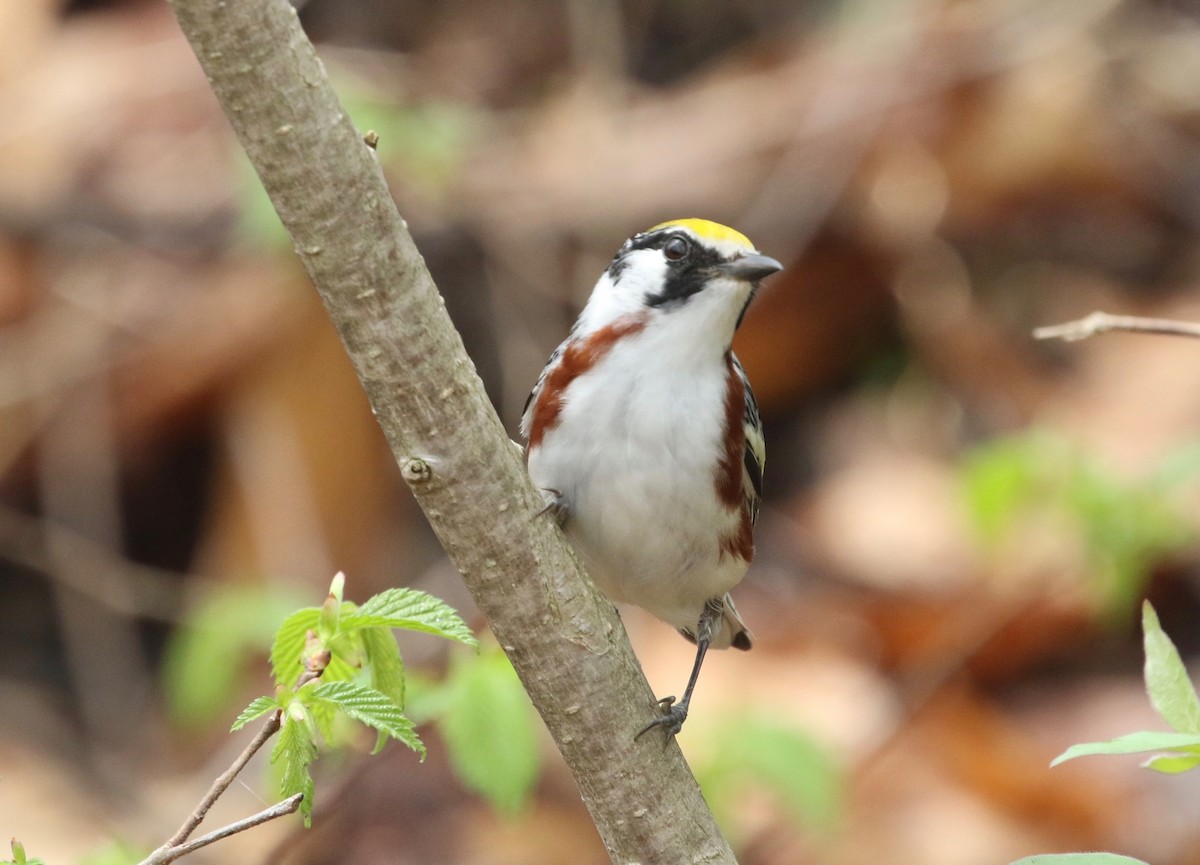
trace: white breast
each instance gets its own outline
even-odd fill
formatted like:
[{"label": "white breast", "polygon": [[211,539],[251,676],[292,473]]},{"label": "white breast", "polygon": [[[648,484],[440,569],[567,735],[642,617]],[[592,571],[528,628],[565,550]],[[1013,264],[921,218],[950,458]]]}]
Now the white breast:
[{"label": "white breast", "polygon": [[529,455],[529,472],[537,486],[560,492],[568,509],[567,531],[598,587],[614,600],[635,604],[677,627],[694,628],[706,599],[722,596],[742,578],[748,565],[738,558],[720,554],[719,538],[732,530],[739,516],[722,505],[715,492],[715,472],[722,443],[727,372],[723,355],[678,356],[679,342],[661,320],[652,321],[643,331],[621,339],[589,372],[569,384],[557,423]]}]

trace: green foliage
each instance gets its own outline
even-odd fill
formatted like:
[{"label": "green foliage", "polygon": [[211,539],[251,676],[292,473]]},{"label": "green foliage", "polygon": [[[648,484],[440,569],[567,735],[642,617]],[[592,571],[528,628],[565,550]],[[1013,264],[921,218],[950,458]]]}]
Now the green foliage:
[{"label": "green foliage", "polygon": [[968,512],[979,539],[986,548],[997,549],[1033,525],[1074,540],[1085,550],[1099,600],[1109,612],[1120,614],[1131,608],[1154,562],[1194,541],[1194,532],[1172,494],[1181,483],[1194,480],[1200,469],[1200,452],[1193,446],[1169,456],[1149,478],[1132,482],[1117,477],[1064,438],[1045,431],[1036,431],[989,443],[975,450],[964,462],[961,471]]},{"label": "green foliage", "polygon": [[[1052,761],[1051,766],[1082,756],[1156,752],[1143,766],[1165,774],[1177,774],[1200,766],[1200,701],[1175,646],[1162,629],[1157,615],[1149,601],[1143,602],[1142,615],[1145,657],[1144,677],[1150,702],[1173,731],[1138,731],[1107,741],[1073,745]],[[1072,853],[1030,856],[1009,865],[1147,865],[1140,860],[1109,853]],[[1172,469],[1172,477],[1178,477],[1177,469]]]},{"label": "green foliage", "polygon": [[269,654],[278,695],[256,697],[234,721],[234,731],[273,711],[281,711],[281,727],[270,761],[281,768],[280,792],[285,798],[301,792],[305,795],[300,810],[307,827],[311,821],[313,783],[309,769],[317,754],[317,742],[333,743],[337,721],[356,721],[376,731],[376,753],[391,737],[424,756],[426,752],[411,720],[404,715],[404,667],[391,629],[400,628],[441,636],[476,647],[477,641],[456,613],[443,602],[416,590],[390,589],[368,600],[361,608],[343,599],[344,577],[339,572],[323,605],[294,611],[279,628]]},{"label": "green foliage", "polygon": [[478,644],[472,633],[454,610],[442,601],[423,592],[409,589],[392,588],[373,596],[359,609],[346,615],[341,627],[347,631],[373,627],[399,628],[432,634],[474,646]]},{"label": "green foliage", "polygon": [[231,727],[231,732],[239,730],[249,722],[273,710],[282,708],[281,702],[274,698],[263,696],[255,699],[241,712]]},{"label": "green foliage", "polygon": [[1200,754],[1200,734],[1158,731],[1141,731],[1127,734],[1108,741],[1077,744],[1072,746],[1052,761],[1051,765],[1055,766],[1072,759],[1083,756],[1106,755],[1122,755],[1155,751],[1162,751]]},{"label": "green foliage", "polygon": [[304,651],[308,633],[316,629],[320,621],[321,612],[319,608],[304,608],[294,612],[286,618],[276,633],[270,652],[270,659],[273,676],[277,685],[287,688],[294,687],[304,671]]},{"label": "green foliage", "polygon": [[429,100],[413,104],[401,104],[381,98],[344,76],[338,76],[338,86],[348,113],[360,131],[374,130],[379,136],[378,152],[386,167],[401,174],[407,187],[416,187],[426,196],[439,196],[448,192],[479,126],[476,114],[465,105],[448,101]]},{"label": "green foliage", "polygon": [[[406,707],[406,688],[404,667],[397,643],[384,628],[365,628],[358,631],[365,653],[370,686],[378,692],[383,694],[402,710]],[[376,753],[386,744],[387,734],[381,730],[377,734],[377,739],[372,753]]]},{"label": "green foliage", "polygon": [[473,656],[458,655],[453,661],[441,694],[436,698],[441,716],[440,728],[454,770],[466,786],[480,793],[501,813],[512,815],[523,809],[540,770],[535,717],[527,696],[508,659],[497,647]]},{"label": "green foliage", "polygon": [[76,865],[130,865],[128,863],[142,861],[150,851],[146,849],[121,840],[115,840],[85,855],[76,861]]},{"label": "green foliage", "polygon": [[0,860],[0,865],[45,865],[43,860],[36,858],[30,859],[26,857],[26,853],[24,847],[16,838],[11,838],[11,847],[13,858],[10,860]]},{"label": "green foliage", "polygon": [[1157,615],[1149,602],[1143,602],[1143,613],[1144,650],[1145,654],[1144,677],[1148,694],[1155,709],[1173,729],[1182,733],[1200,734],[1200,702],[1176,647],[1162,629]]},{"label": "green foliage", "polygon": [[345,713],[349,717],[377,731],[383,736],[396,739],[420,754],[423,760],[425,753],[425,747],[416,734],[413,723],[404,715],[401,707],[386,695],[375,689],[356,685],[348,682],[330,682],[319,685],[312,690],[310,700],[316,703],[326,703]]},{"label": "green foliage", "polygon": [[835,828],[841,816],[843,799],[843,780],[841,772],[826,750],[799,729],[759,714],[745,714],[723,720],[713,733],[721,745],[710,760],[699,765],[697,775],[706,798],[723,823],[731,823],[729,816],[739,798],[749,789],[763,789],[770,792],[784,809],[812,830],[829,831]]},{"label": "green foliage", "polygon": [[246,660],[271,647],[275,627],[300,602],[293,594],[272,587],[229,584],[212,587],[191,610],[184,625],[176,630],[167,644],[162,677],[167,707],[174,722],[182,726],[202,727],[216,720],[228,710],[246,666]]},{"label": "green foliage", "polygon": [[1175,646],[1162,629],[1157,615],[1148,601],[1143,603],[1143,621],[1145,661],[1144,675],[1147,691],[1152,704],[1172,731],[1143,731],[1131,733],[1109,741],[1078,744],[1069,748],[1052,762],[1052,766],[1080,756],[1167,752],[1150,758],[1144,766],[1166,774],[1176,774],[1200,766],[1200,701]]},{"label": "green foliage", "polygon": [[235,177],[239,191],[240,208],[238,222],[238,234],[244,243],[249,246],[282,250],[291,248],[291,240],[249,159],[241,148],[237,148],[235,159]]},{"label": "green foliage", "polygon": [[[374,130],[379,137],[378,153],[386,168],[403,176],[403,188],[429,198],[440,199],[449,194],[471,143],[481,126],[477,113],[464,104],[441,100],[427,100],[421,103],[403,104],[383,98],[348,73],[335,67],[332,71],[337,89],[348,114],[360,131]],[[240,204],[239,234],[246,244],[283,250],[291,248],[291,241],[250,162],[239,149],[236,160]]]},{"label": "green foliage", "polygon": [[313,801],[313,782],[309,769],[316,756],[315,733],[301,703],[293,703],[283,717],[283,722],[270,758],[272,764],[279,764],[282,768],[280,792],[284,799],[301,792],[305,795],[299,809],[306,828],[310,826]]},{"label": "green foliage", "polygon": [[1148,864],[1135,858],[1109,853],[1095,852],[1085,853],[1046,854],[1027,857],[1014,862],[1009,865],[1146,865]]}]

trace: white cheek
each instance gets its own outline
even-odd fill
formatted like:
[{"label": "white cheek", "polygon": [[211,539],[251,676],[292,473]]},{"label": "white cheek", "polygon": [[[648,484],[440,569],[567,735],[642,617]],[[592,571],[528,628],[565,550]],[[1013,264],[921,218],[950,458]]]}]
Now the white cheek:
[{"label": "white cheek", "polygon": [[614,282],[606,271],[597,282],[586,306],[580,316],[576,331],[581,334],[592,332],[608,324],[620,316],[639,312],[645,308],[645,297],[663,284],[668,266],[658,250],[638,250],[627,256],[619,281]]}]

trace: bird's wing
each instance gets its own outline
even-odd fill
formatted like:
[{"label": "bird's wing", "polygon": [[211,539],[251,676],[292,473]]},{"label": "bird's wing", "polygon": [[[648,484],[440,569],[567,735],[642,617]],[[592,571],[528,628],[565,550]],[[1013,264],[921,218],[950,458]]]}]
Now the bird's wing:
[{"label": "bird's wing", "polygon": [[759,410],[748,377],[735,355],[732,359],[734,368],[742,382],[745,396],[744,401],[743,424],[745,439],[743,462],[743,483],[744,507],[748,509],[753,524],[758,518],[762,496],[763,471],[765,464],[765,443]]}]

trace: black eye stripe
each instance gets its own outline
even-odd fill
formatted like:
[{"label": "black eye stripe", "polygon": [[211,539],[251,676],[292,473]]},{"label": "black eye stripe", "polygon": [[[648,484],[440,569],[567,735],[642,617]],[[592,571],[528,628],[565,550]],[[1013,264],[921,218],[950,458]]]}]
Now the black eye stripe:
[{"label": "black eye stripe", "polygon": [[689,298],[703,289],[713,277],[712,268],[724,260],[722,256],[714,250],[705,246],[693,243],[687,256],[675,261],[668,259],[664,285],[660,291],[645,294],[645,303],[652,308],[669,304],[686,302]]},{"label": "black eye stripe", "polygon": [[[653,307],[685,302],[693,295],[702,290],[712,276],[711,267],[727,260],[715,250],[696,241],[689,233],[669,228],[657,231],[635,235],[627,241],[617,253],[608,270],[611,279],[618,282],[630,263],[630,254],[639,250],[652,249],[662,250],[667,266],[664,285],[660,291],[646,293],[645,298],[646,306]],[[665,247],[676,240],[683,242],[688,247],[683,255],[673,259]]]}]

